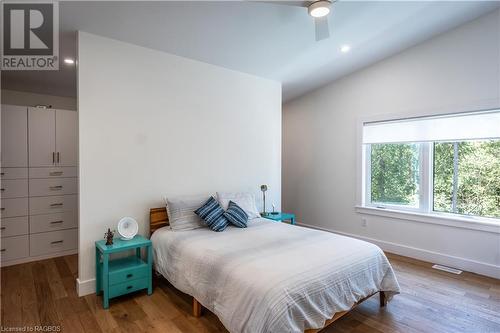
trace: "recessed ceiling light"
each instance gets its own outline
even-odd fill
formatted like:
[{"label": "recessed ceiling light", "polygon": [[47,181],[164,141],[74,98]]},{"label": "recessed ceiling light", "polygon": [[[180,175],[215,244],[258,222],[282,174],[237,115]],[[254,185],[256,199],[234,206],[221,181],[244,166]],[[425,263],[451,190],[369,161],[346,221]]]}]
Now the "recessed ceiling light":
[{"label": "recessed ceiling light", "polygon": [[350,51],[351,49],[350,45],[342,45],[340,48],[340,50],[342,53],[346,53]]},{"label": "recessed ceiling light", "polygon": [[317,18],[323,17],[329,14],[330,12],[330,5],[331,5],[330,1],[325,0],[321,0],[315,2],[308,6],[308,12],[310,16]]},{"label": "recessed ceiling light", "polygon": [[65,58],[64,61],[66,64],[74,64],[74,60],[70,58]]}]

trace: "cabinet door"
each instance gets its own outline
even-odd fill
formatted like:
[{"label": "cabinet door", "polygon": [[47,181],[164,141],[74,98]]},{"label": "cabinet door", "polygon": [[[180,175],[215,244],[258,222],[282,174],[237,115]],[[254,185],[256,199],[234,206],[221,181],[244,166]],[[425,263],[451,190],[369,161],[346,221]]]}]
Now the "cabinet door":
[{"label": "cabinet door", "polygon": [[55,109],[28,108],[28,115],[29,141],[29,163],[31,167],[48,166],[55,165]]},{"label": "cabinet door", "polygon": [[59,166],[78,166],[78,115],[76,111],[60,110],[56,110],[56,150],[57,154],[56,159],[56,164]]},{"label": "cabinet door", "polygon": [[1,105],[1,157],[2,167],[24,167],[28,166],[28,148],[27,107],[6,105]]}]

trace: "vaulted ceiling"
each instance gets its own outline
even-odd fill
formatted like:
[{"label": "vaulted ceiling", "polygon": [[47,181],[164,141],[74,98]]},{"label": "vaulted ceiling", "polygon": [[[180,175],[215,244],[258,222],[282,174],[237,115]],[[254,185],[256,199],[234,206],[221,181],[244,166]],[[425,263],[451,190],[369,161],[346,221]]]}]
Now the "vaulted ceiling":
[{"label": "vaulted ceiling", "polygon": [[[330,39],[315,42],[313,22],[306,9],[300,7],[266,2],[236,1],[212,2],[132,1],[70,1],[60,1],[60,26],[61,32],[60,53],[62,58],[76,56],[76,31],[80,30],[171,53],[227,68],[279,81],[283,83],[283,97],[286,101],[319,87],[340,77],[405,49],[494,10],[500,6],[500,2],[456,1],[433,2],[429,1],[408,1],[394,2],[369,1],[365,2],[340,0],[334,3],[329,19]],[[2,71],[2,88],[76,97],[76,72],[74,67],[61,63],[61,70],[52,72]],[[351,51],[347,53],[340,52],[340,47],[345,44],[351,45]]]}]

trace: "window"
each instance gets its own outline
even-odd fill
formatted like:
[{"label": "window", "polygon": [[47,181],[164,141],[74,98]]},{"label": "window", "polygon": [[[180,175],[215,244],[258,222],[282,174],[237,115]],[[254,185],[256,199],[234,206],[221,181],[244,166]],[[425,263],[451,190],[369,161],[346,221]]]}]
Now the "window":
[{"label": "window", "polygon": [[488,217],[500,218],[500,140],[490,140],[486,141],[469,141],[434,143],[433,206],[434,211]]},{"label": "window", "polygon": [[371,151],[370,155],[371,159],[371,187],[370,192],[371,198],[371,202],[376,204],[399,205],[411,207],[419,207],[420,178],[420,144],[412,144],[372,144],[370,147]]},{"label": "window", "polygon": [[363,127],[364,161],[364,206],[434,214],[454,214],[487,218],[500,219],[500,110],[460,114],[435,117],[427,117],[380,122],[364,123]]}]

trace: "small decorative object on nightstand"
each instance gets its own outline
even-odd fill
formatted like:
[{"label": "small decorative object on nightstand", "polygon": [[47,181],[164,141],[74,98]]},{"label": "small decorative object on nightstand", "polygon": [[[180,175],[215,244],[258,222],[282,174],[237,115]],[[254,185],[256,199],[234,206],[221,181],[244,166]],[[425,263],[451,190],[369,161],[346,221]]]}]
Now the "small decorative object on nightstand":
[{"label": "small decorative object on nightstand", "polygon": [[295,216],[294,214],[278,212],[274,212],[263,216],[266,218],[275,221],[283,222],[284,221],[290,221],[290,224],[294,225],[296,224],[295,220]]},{"label": "small decorative object on nightstand", "polygon": [[[95,241],[96,251],[95,257],[96,265],[96,294],[103,292],[103,306],[105,309],[109,308],[109,299],[143,289],[148,289],[148,295],[152,294],[152,254],[151,241],[142,236],[137,235],[133,239],[129,240],[115,239],[113,245],[106,245],[104,240]],[[121,252],[136,249],[135,255],[110,260],[110,254]],[[147,258],[145,262],[142,258],[141,250],[144,246],[147,250]]]},{"label": "small decorative object on nightstand", "polygon": [[113,243],[114,232],[111,231],[109,227],[108,230],[104,235],[104,239],[105,237],[106,241],[105,245],[112,245]]}]

